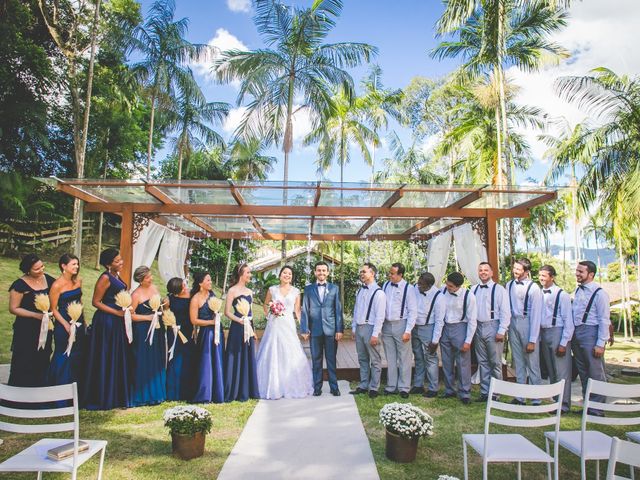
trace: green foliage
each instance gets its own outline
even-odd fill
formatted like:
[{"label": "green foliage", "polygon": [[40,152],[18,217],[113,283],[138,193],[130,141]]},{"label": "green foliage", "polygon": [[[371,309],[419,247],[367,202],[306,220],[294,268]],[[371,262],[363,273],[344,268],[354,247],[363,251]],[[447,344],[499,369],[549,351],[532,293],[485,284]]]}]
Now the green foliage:
[{"label": "green foliage", "polygon": [[[230,178],[232,172],[223,159],[223,148],[219,145],[210,151],[202,150],[193,152],[190,157],[189,162],[183,167],[182,178],[193,180],[225,180]],[[171,155],[161,162],[159,171],[157,176],[160,178],[177,179],[178,175],[178,155]]]},{"label": "green foliage", "polygon": [[[607,274],[607,280],[610,282],[620,282],[621,278],[620,263],[618,261],[610,263],[606,268]],[[626,263],[627,279],[630,281],[635,281],[637,276],[636,273],[637,269],[635,264]]]},{"label": "green foliage", "polygon": [[[514,255],[516,259],[522,257],[528,258],[532,264],[531,274],[534,281],[538,281],[538,272],[540,267],[548,264],[555,268],[557,275],[555,280],[556,284],[566,291],[571,293],[578,287],[575,278],[575,270],[573,265],[545,254],[544,253],[534,252],[527,253],[523,252],[516,252]],[[512,266],[509,262],[509,257],[502,259],[501,266],[501,270],[503,282],[505,283],[512,278]]]}]

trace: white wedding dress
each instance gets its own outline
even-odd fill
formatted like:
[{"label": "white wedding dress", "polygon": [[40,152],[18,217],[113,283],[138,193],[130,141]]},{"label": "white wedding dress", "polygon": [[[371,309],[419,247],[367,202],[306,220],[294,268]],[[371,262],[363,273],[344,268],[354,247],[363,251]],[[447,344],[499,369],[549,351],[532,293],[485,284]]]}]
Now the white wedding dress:
[{"label": "white wedding dress", "polygon": [[300,294],[299,289],[292,287],[287,295],[283,296],[278,285],[269,288],[273,301],[280,300],[285,306],[285,312],[283,316],[277,317],[269,314],[266,328],[260,343],[257,355],[257,378],[259,387],[260,397],[266,399],[293,398],[302,398],[310,395],[313,391],[313,384],[311,367],[297,334],[296,323],[293,315],[295,303]]}]

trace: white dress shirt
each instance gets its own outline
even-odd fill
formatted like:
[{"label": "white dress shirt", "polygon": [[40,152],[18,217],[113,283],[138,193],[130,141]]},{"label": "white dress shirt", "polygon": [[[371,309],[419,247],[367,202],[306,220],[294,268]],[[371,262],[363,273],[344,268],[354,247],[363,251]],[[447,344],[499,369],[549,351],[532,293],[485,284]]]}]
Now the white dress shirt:
[{"label": "white dress shirt", "polygon": [[561,346],[566,347],[567,343],[571,340],[574,330],[574,326],[572,316],[572,310],[571,299],[568,293],[564,291],[560,292],[561,289],[554,283],[551,287],[547,288],[542,287],[543,297],[544,312],[541,319],[541,328],[549,328],[553,327],[553,318],[556,301],[559,297],[558,311],[555,321],[555,327],[563,327],[563,331],[560,343]]},{"label": "white dress shirt", "polygon": [[[433,343],[439,343],[444,324],[454,324],[463,322],[467,324],[465,343],[471,343],[477,326],[477,312],[476,299],[472,292],[462,286],[456,293],[450,293],[445,287],[443,295],[445,314],[442,320],[436,323],[434,330]],[[467,303],[466,314],[463,319],[465,295],[467,298]],[[468,295],[464,294],[468,291]]]},{"label": "white dress shirt", "polygon": [[[442,291],[433,286],[425,292],[420,292],[419,288],[416,284],[414,293],[416,298],[417,310],[416,325],[422,326],[428,324],[432,324],[436,323],[436,320],[442,320],[445,315]],[[432,304],[434,305],[430,316],[427,320]],[[434,304],[433,301],[437,293],[438,294]]]},{"label": "white dress shirt", "polygon": [[[414,289],[412,286],[407,284],[406,280],[403,279],[395,285],[391,281],[384,283],[384,290],[386,294],[386,320],[391,321],[396,321],[406,319],[407,323],[405,333],[411,333],[416,321],[417,310]],[[403,295],[404,297],[405,286],[407,286],[407,292],[405,302],[404,312],[401,312]]]},{"label": "white dress shirt", "polygon": [[604,347],[609,338],[610,313],[609,298],[605,290],[601,289],[596,295],[593,303],[585,322],[583,322],[585,312],[589,301],[595,291],[601,286],[592,281],[577,288],[573,304],[573,320],[574,326],[587,325],[598,325],[598,335],[597,346]]},{"label": "white dress shirt", "polygon": [[512,280],[507,284],[507,291],[510,298],[510,304],[512,317],[524,317],[524,305],[527,289],[529,289],[527,316],[529,322],[530,332],[529,343],[537,343],[538,339],[541,319],[543,307],[542,302],[542,294],[541,290],[537,284],[533,283],[531,279],[527,278],[522,281]]},{"label": "white dress shirt", "polygon": [[499,325],[497,333],[501,335],[505,334],[510,324],[511,318],[511,312],[508,295],[504,287],[490,279],[486,284],[480,283],[469,288],[475,294],[477,308],[478,322],[486,322],[492,320],[491,311],[491,298],[494,285],[495,289],[493,320],[499,320]]},{"label": "white dress shirt", "polygon": [[[378,337],[382,328],[385,317],[386,301],[386,295],[379,287],[375,281],[373,281],[357,290],[354,309],[352,327],[354,333],[356,329],[356,325],[370,324],[374,326],[372,336]],[[369,318],[367,321],[367,314],[373,293],[378,289],[381,290],[376,293],[371,304],[371,310],[369,314]]]}]

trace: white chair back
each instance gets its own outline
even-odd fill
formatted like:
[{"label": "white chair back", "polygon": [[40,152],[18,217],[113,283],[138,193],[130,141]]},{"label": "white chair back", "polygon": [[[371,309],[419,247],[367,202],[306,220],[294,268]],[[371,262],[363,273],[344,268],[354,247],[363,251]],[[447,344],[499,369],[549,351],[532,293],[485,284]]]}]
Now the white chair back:
[{"label": "white chair back", "polygon": [[[49,419],[58,417],[73,416],[73,421],[58,423],[49,423],[51,420],[43,420],[42,423],[32,422],[30,424],[16,423],[9,421],[0,421],[0,430],[15,433],[23,433],[28,434],[74,431],[74,466],[77,460],[79,433],[79,421],[77,383],[70,384],[46,387],[18,387],[0,384],[0,415],[21,419]],[[15,407],[4,402],[35,404],[33,409]],[[71,401],[71,406],[55,406],[56,402],[67,404]],[[38,404],[43,404],[48,407],[53,404],[50,408],[37,408]]]},{"label": "white chair back", "polygon": [[[640,425],[640,388],[640,384],[618,384],[589,379],[585,395],[582,422],[582,430],[586,430],[587,423],[592,423],[604,425],[614,425],[621,426]],[[595,401],[591,400],[591,394],[614,397],[629,400],[629,403],[608,403]],[[589,411],[594,409],[606,412],[604,417],[589,414]],[[625,415],[635,412],[639,412],[637,416]]]},{"label": "white chair back", "polygon": [[616,463],[622,463],[628,465],[633,469],[635,467],[640,468],[640,444],[619,439],[619,438],[613,436],[606,480],[620,479],[623,477],[615,476]]}]

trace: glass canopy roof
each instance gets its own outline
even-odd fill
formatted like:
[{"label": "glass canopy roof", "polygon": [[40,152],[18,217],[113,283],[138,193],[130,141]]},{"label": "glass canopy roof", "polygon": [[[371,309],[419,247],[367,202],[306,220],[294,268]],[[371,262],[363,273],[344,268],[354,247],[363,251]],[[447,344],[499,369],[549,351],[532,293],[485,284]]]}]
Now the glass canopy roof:
[{"label": "glass canopy roof", "polygon": [[85,201],[85,211],[102,211],[118,213],[129,207],[133,212],[150,216],[160,223],[193,235],[209,235],[220,238],[306,239],[364,240],[368,238],[391,239],[426,238],[470,220],[491,216],[495,218],[527,216],[530,208],[556,198],[555,188],[476,185],[432,185],[308,182],[245,182],[194,180],[170,180],[62,179],[52,177],[38,179],[65,193]]}]

